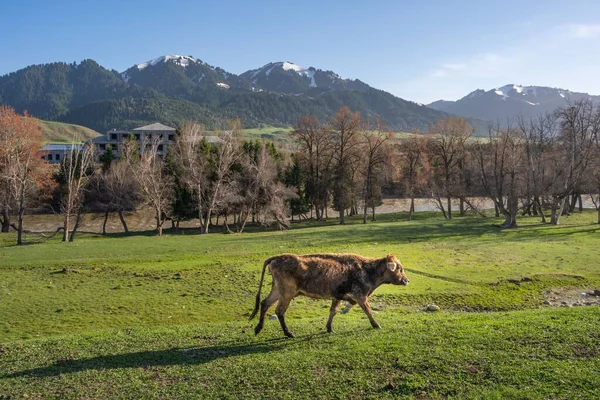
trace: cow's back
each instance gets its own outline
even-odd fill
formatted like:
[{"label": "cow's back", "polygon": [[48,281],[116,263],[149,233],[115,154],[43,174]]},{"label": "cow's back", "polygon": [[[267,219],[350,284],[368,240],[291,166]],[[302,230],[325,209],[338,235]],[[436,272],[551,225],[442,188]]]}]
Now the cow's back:
[{"label": "cow's back", "polygon": [[311,297],[322,298],[340,297],[351,290],[353,284],[359,280],[362,264],[366,259],[362,257],[349,254],[317,254],[303,255],[283,254],[269,259],[269,267],[273,277],[284,290],[293,290]]}]

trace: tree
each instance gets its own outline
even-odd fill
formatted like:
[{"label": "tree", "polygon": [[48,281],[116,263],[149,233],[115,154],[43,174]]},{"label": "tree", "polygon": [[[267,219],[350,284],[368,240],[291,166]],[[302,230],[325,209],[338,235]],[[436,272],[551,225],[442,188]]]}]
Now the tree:
[{"label": "tree", "polygon": [[105,151],[99,156],[99,160],[102,165],[102,169],[104,173],[105,172],[109,169],[111,165],[114,160],[113,150],[111,145],[109,143],[106,147]]},{"label": "tree", "polygon": [[239,141],[239,136],[241,129],[241,124],[239,120],[229,121],[229,129],[219,132],[220,143],[216,147],[213,157],[211,173],[213,177],[208,191],[206,212],[203,224],[203,233],[208,233],[211,216],[214,210],[219,206],[220,200],[224,199],[222,191],[228,184],[232,175],[232,167],[238,162],[242,155],[242,150]]},{"label": "tree", "polygon": [[306,197],[315,211],[316,220],[323,220],[329,201],[329,190],[332,177],[333,145],[334,144],[331,132],[320,124],[316,117],[304,116],[298,121],[292,134],[299,148],[296,157],[300,166],[306,173],[306,181],[305,185]]},{"label": "tree", "polygon": [[11,225],[10,218],[11,214],[16,211],[17,217],[17,245],[23,244],[23,215],[28,204],[43,198],[46,194],[52,190],[53,183],[50,177],[50,171],[47,164],[41,159],[39,151],[41,144],[41,129],[37,120],[27,115],[22,116],[16,113],[12,108],[5,106],[0,106],[0,203],[2,222],[2,231],[6,233]]},{"label": "tree", "polygon": [[589,193],[589,197],[597,211],[597,223],[600,224],[600,135],[596,135],[594,151],[594,154],[592,158],[591,173],[590,179],[587,180],[585,189],[587,189],[587,193]]},{"label": "tree", "polygon": [[381,195],[381,182],[379,178],[381,174],[381,166],[387,162],[389,150],[386,146],[386,143],[392,136],[390,132],[385,132],[379,126],[372,130],[365,130],[361,132],[362,146],[363,147],[362,156],[364,159],[363,170],[363,223],[366,223],[368,210],[369,206],[372,210],[372,220],[375,221],[375,207],[382,204]]},{"label": "tree", "polygon": [[154,135],[151,139],[145,138],[142,141],[139,159],[135,156],[136,152],[130,142],[131,150],[124,152],[125,159],[140,188],[146,203],[151,206],[155,214],[157,236],[162,236],[165,217],[169,215],[169,208],[173,192],[173,182],[172,177],[167,174],[163,161],[160,155],[159,147],[162,142],[158,136]]},{"label": "tree", "polygon": [[410,200],[408,219],[410,221],[415,210],[414,200],[417,193],[421,192],[426,183],[428,168],[427,151],[427,137],[415,133],[408,138],[404,140],[399,144],[398,149],[400,158],[399,163],[404,190],[405,194],[409,196]]},{"label": "tree", "polygon": [[352,165],[357,162],[359,158],[358,150],[359,142],[359,136],[364,126],[364,122],[360,117],[360,112],[353,112],[347,107],[341,107],[335,114],[333,118],[329,122],[329,129],[334,139],[333,152],[334,167],[333,182],[333,187],[334,207],[339,211],[340,219],[340,224],[345,224],[345,211],[351,204],[351,199],[349,195],[351,191],[353,182]]},{"label": "tree", "polygon": [[[66,153],[61,164],[61,180],[63,184],[63,191],[60,204],[61,212],[63,215],[63,242],[73,241],[80,221],[85,189],[93,172],[94,159],[94,155],[92,147],[88,145],[78,145],[73,141],[70,147],[70,151]],[[73,232],[70,231],[71,219],[75,213],[76,220]]]},{"label": "tree", "polygon": [[137,209],[143,202],[139,186],[132,173],[130,166],[124,158],[113,162],[107,171],[97,175],[93,182],[91,194],[97,205],[105,209],[105,213],[102,233],[106,234],[106,224],[109,213],[116,212],[118,215],[123,228],[124,233],[128,235],[129,231],[124,215],[124,211],[131,211]]},{"label": "tree", "polygon": [[242,172],[239,179],[239,188],[242,200],[242,208],[240,211],[243,216],[241,225],[237,232],[242,232],[251,214],[258,211],[265,217],[261,220],[266,221],[270,218],[274,219],[279,223],[281,227],[288,228],[286,202],[291,199],[297,197],[294,191],[282,184],[279,180],[276,163],[272,156],[268,146],[261,145],[255,157],[248,153],[242,163]]},{"label": "tree", "polygon": [[545,197],[548,191],[548,179],[550,175],[549,165],[547,161],[548,155],[550,154],[556,140],[556,136],[557,118],[556,114],[539,115],[538,118],[526,120],[521,117],[518,120],[518,126],[524,141],[524,147],[527,166],[526,171],[526,177],[527,197],[531,199],[531,205],[534,215],[540,215],[543,223],[547,222],[544,212]]},{"label": "tree", "polygon": [[310,211],[311,211],[312,205],[308,197],[307,188],[307,181],[306,172],[302,167],[298,159],[297,155],[292,157],[292,162],[288,167],[285,172],[284,182],[287,186],[296,188],[297,195],[298,197],[290,200],[291,219],[294,221],[294,215],[298,215],[299,220]]},{"label": "tree", "polygon": [[591,101],[579,101],[564,107],[559,108],[556,113],[560,123],[560,132],[555,145],[551,161],[552,174],[554,178],[550,186],[551,216],[551,224],[559,225],[560,217],[565,209],[566,202],[569,196],[582,185],[587,173],[589,164],[592,158],[596,138],[600,130],[600,113]]},{"label": "tree", "polygon": [[[176,139],[172,153],[174,158],[173,164],[179,164],[181,183],[186,186],[195,197],[196,205],[196,210],[199,221],[201,232],[205,231],[203,218],[205,206],[204,203],[208,193],[208,177],[210,165],[209,161],[210,159],[211,146],[206,139],[205,134],[204,127],[196,122],[185,122],[178,128]],[[178,192],[177,198],[183,199],[186,195],[182,187]],[[210,219],[206,222],[210,223]]]},{"label": "tree", "polygon": [[523,138],[520,131],[511,127],[502,130],[498,124],[489,127],[489,134],[488,141],[479,140],[476,147],[477,158],[482,185],[489,198],[493,201],[496,209],[506,218],[502,226],[506,228],[517,227],[518,200],[521,193],[523,165],[526,161],[523,152]]},{"label": "tree", "polygon": [[[472,133],[473,129],[464,118],[451,117],[447,119],[442,119],[429,127],[428,153],[433,169],[432,190],[438,206],[446,219],[452,219],[452,199],[457,193],[462,191],[457,187],[461,184],[459,173],[461,163],[465,155],[465,144]],[[446,199],[446,209],[444,209],[442,198]]]}]

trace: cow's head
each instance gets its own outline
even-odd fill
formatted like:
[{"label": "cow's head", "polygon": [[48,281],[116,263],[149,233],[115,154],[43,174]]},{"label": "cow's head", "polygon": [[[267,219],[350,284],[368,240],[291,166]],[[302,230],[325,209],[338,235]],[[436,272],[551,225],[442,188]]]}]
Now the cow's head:
[{"label": "cow's head", "polygon": [[409,281],[408,277],[405,275],[403,267],[399,260],[393,254],[389,254],[386,258],[386,267],[387,269],[386,274],[390,277],[390,281],[392,284],[403,285],[408,285]]}]

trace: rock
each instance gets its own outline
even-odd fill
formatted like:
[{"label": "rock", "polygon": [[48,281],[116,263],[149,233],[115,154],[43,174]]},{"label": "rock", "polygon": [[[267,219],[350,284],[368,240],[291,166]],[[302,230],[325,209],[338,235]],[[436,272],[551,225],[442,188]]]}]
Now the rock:
[{"label": "rock", "polygon": [[532,282],[533,280],[532,278],[528,277],[523,277],[521,280],[521,281],[526,282]]},{"label": "rock", "polygon": [[546,305],[550,306],[553,304],[548,300],[547,299],[543,301],[543,304]]},{"label": "rock", "polygon": [[600,289],[596,289],[593,291],[593,295],[596,296],[600,296]]},{"label": "rock", "polygon": [[268,318],[271,320],[276,320],[278,319],[276,315],[272,315]]},{"label": "rock", "polygon": [[426,307],[425,311],[430,312],[436,312],[440,311],[440,307],[434,304],[431,304]]}]

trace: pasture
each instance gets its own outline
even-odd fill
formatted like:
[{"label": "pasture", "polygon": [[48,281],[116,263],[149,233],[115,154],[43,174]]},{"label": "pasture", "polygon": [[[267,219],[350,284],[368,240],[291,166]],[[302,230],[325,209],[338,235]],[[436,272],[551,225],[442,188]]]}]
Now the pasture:
[{"label": "pasture", "polygon": [[[468,217],[445,221],[432,212],[419,212],[410,223],[402,213],[380,215],[377,222],[364,225],[354,218],[344,227],[334,221],[296,223],[290,231],[251,230],[243,234],[171,234],[158,238],[147,232],[102,237],[91,233],[80,233],[74,243],[64,244],[57,237],[44,243],[17,247],[11,234],[0,235],[0,398],[343,398],[600,398],[600,305],[600,296],[592,295],[600,286],[600,226],[594,223],[596,214],[588,211],[563,218],[560,226],[539,225],[538,218],[522,217],[518,229],[504,230],[495,227],[496,219]],[[277,321],[268,320],[262,334],[253,336],[255,321],[247,321],[253,307],[263,259],[281,253],[348,252],[379,258],[393,252],[403,263],[411,282],[409,286],[381,286],[370,300],[382,330],[373,330],[359,307],[334,319],[335,334],[324,333],[330,302],[297,297],[287,312],[287,322],[297,339],[285,339]],[[429,304],[437,304],[442,311],[431,313],[422,311]],[[268,293],[269,277],[262,291]]]}]

